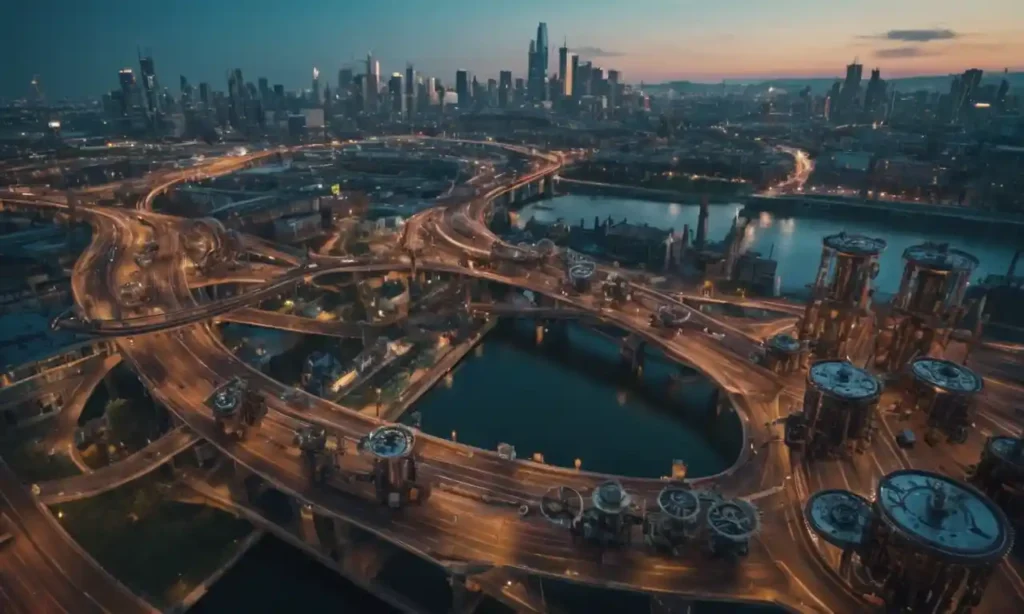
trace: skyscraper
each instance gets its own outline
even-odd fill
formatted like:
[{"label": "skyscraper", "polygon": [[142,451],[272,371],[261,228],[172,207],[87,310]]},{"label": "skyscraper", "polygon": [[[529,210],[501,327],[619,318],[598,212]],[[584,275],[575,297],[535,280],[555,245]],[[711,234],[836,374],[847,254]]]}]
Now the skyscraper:
[{"label": "skyscraper", "polygon": [[319,106],[323,101],[320,90],[320,72],[317,67],[313,67],[313,72],[310,101],[315,106]]},{"label": "skyscraper", "polygon": [[139,58],[140,70],[140,77],[142,85],[145,103],[145,108],[148,115],[153,116],[159,113],[160,109],[159,96],[159,88],[155,73],[155,65],[151,56],[142,57],[140,52]]},{"label": "skyscraper", "polygon": [[839,104],[834,110],[842,120],[848,120],[856,115],[862,77],[862,72],[863,66],[855,61],[847,66],[846,78],[843,83],[839,98]]},{"label": "skyscraper", "polygon": [[208,82],[201,82],[199,85],[199,102],[203,105],[204,109],[209,109],[211,104],[210,95],[210,90]]},{"label": "skyscraper", "polygon": [[501,108],[507,108],[509,103],[512,87],[512,76],[511,71],[504,70],[499,72],[498,97],[498,106]]},{"label": "skyscraper", "polygon": [[372,54],[368,54],[366,61],[366,70],[365,77],[363,81],[364,97],[364,111],[368,113],[374,113],[377,109],[377,100],[380,87],[380,67],[379,62],[374,59]]},{"label": "skyscraper", "polygon": [[351,92],[353,83],[353,72],[351,68],[341,68],[338,73],[338,81],[336,91],[337,94],[340,99],[345,100],[348,98]]},{"label": "skyscraper", "polygon": [[568,97],[572,95],[571,78],[571,66],[569,58],[569,50],[566,42],[563,42],[563,46],[559,48],[559,79],[563,86],[562,94]]},{"label": "skyscraper", "polygon": [[399,72],[395,72],[391,76],[388,87],[392,113],[402,117],[406,115],[405,98],[405,92],[403,75]]},{"label": "skyscraper", "polygon": [[537,29],[537,38],[531,42],[529,54],[528,69],[528,89],[530,97],[536,100],[545,100],[545,94],[548,65],[548,52],[549,54],[547,27],[546,23],[540,22]]},{"label": "skyscraper", "polygon": [[119,81],[121,92],[121,110],[122,116],[127,117],[135,104],[136,96],[136,81],[132,69],[128,68],[124,68],[119,71]]},{"label": "skyscraper", "polygon": [[438,91],[438,85],[435,77],[429,77],[426,83],[428,99],[429,104],[432,106],[439,104],[440,98]]},{"label": "skyscraper", "polygon": [[410,117],[415,115],[417,98],[415,73],[414,67],[411,63],[406,66],[404,83],[405,91],[405,106],[406,112]]},{"label": "skyscraper", "polygon": [[471,97],[469,77],[467,70],[458,70],[456,74],[456,92],[458,101],[457,104],[462,109],[468,109],[471,105]]},{"label": "skyscraper", "polygon": [[864,98],[864,112],[870,116],[875,115],[884,106],[886,97],[885,93],[886,87],[885,81],[880,78],[880,70],[876,68],[871,71],[871,76],[867,85]]}]

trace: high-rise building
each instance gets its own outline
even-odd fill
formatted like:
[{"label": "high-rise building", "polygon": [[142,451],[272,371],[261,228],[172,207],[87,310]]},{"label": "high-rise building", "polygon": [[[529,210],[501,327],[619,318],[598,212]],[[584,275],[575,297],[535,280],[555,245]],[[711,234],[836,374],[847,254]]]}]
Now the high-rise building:
[{"label": "high-rise building", "polygon": [[549,64],[548,60],[549,46],[547,28],[546,23],[542,22],[538,26],[536,39],[531,42],[528,60],[528,89],[530,97],[535,100],[545,100],[547,73]]},{"label": "high-rise building", "polygon": [[379,62],[374,59],[372,54],[368,54],[366,61],[366,71],[363,83],[364,95],[364,111],[368,113],[375,113],[378,108],[377,102],[380,86],[380,67]]},{"label": "high-rise building", "polygon": [[406,116],[404,79],[402,73],[394,72],[390,78],[388,88],[392,113],[402,117]]},{"label": "high-rise building", "polygon": [[493,79],[488,79],[487,86],[487,104],[491,106],[498,106],[499,102],[498,97],[498,81],[492,78]]},{"label": "high-rise building", "polygon": [[871,71],[871,76],[865,90],[864,103],[864,110],[867,115],[872,117],[876,115],[884,108],[886,101],[886,82],[880,78],[880,70],[876,68]]},{"label": "high-rise building", "polygon": [[456,84],[457,104],[462,109],[468,109],[471,105],[471,94],[469,76],[467,70],[458,70],[456,74]]},{"label": "high-rise building", "polygon": [[184,75],[180,75],[179,80],[180,100],[182,108],[188,108],[192,106],[193,102],[193,89]]},{"label": "high-rise building", "polygon": [[510,97],[512,90],[512,76],[511,71],[504,70],[499,72],[498,95],[498,106],[501,108],[508,108]]},{"label": "high-rise building", "polygon": [[838,117],[844,121],[848,120],[857,115],[859,104],[860,88],[863,66],[856,62],[847,65],[846,77],[842,85],[838,102],[839,104],[834,107],[833,111]]},{"label": "high-rise building", "polygon": [[960,76],[953,79],[950,90],[948,113],[950,123],[957,123],[968,114],[976,101],[983,73],[981,69],[969,69]]},{"label": "high-rise building", "polygon": [[607,78],[608,100],[608,105],[610,109],[618,108],[620,103],[622,94],[621,90],[622,86],[621,79],[621,73],[616,70],[609,70]]},{"label": "high-rise building", "polygon": [[160,111],[159,88],[155,73],[155,66],[152,57],[148,56],[144,57],[140,54],[139,58],[140,70],[140,75],[145,103],[145,108],[148,115],[153,116],[157,115]]},{"label": "high-rise building", "polygon": [[338,81],[336,91],[338,97],[342,100],[347,100],[352,90],[353,80],[353,70],[350,68],[341,68],[338,73]]},{"label": "high-rise building", "polygon": [[128,68],[124,68],[119,71],[119,81],[121,93],[121,112],[122,116],[127,117],[134,106],[137,98],[137,90],[135,78],[132,69]]},{"label": "high-rise building", "polygon": [[201,82],[199,85],[199,102],[203,105],[204,109],[208,110],[211,108],[210,89],[208,82]]},{"label": "high-rise building", "polygon": [[320,72],[317,67],[313,67],[313,71],[310,101],[314,106],[319,106],[322,104],[323,100],[321,96],[320,83]]},{"label": "high-rise building", "polygon": [[404,81],[405,93],[405,108],[407,113],[410,117],[415,115],[417,98],[415,70],[413,64],[407,64]]},{"label": "high-rise building", "polygon": [[567,98],[572,98],[574,95],[574,85],[575,71],[578,65],[578,58],[577,54],[568,53],[567,48],[563,46],[560,50],[560,78],[562,85],[562,94]]},{"label": "high-rise building", "polygon": [[428,101],[431,106],[437,106],[440,102],[440,95],[438,89],[438,84],[435,77],[428,77],[426,85],[428,97]]}]

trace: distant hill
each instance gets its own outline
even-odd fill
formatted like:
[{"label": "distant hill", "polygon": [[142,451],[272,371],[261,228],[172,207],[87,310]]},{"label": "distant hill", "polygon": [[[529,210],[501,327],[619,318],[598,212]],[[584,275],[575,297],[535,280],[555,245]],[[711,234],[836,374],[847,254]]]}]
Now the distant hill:
[{"label": "distant hill", "polygon": [[[825,94],[835,81],[843,77],[816,77],[814,78],[782,78],[767,80],[745,80],[729,79],[714,83],[706,83],[687,81],[674,81],[658,84],[644,84],[644,90],[658,93],[662,93],[673,90],[681,94],[693,94],[748,91],[752,89],[755,93],[772,87],[794,92],[809,86],[814,94]],[[921,90],[948,92],[953,75],[932,75],[890,79],[886,79],[888,83],[894,84],[898,91],[909,92]],[[1020,92],[1024,90],[1024,72],[1011,72],[1006,75],[1012,91]],[[982,84],[998,84],[1004,76],[1002,72],[986,72],[983,77]],[[865,74],[865,82],[870,74],[868,70]]]}]

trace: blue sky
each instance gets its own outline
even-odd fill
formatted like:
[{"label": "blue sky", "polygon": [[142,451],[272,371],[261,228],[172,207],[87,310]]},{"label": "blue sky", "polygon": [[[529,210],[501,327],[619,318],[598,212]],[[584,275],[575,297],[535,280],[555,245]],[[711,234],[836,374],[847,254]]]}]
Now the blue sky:
[{"label": "blue sky", "polygon": [[[240,67],[248,81],[262,75],[291,89],[308,85],[314,65],[333,83],[340,65],[374,52],[386,74],[403,68],[409,60],[421,71],[451,83],[456,69],[467,68],[484,79],[507,67],[520,77],[525,72],[526,50],[540,20],[546,21],[553,46],[568,38],[569,46],[603,67],[621,69],[629,82],[687,79],[705,81],[776,76],[835,76],[855,57],[889,76],[952,73],[974,66],[989,70],[1024,69],[1024,0],[857,0],[720,0],[702,2],[687,0],[473,0],[204,0],[32,0],[5,10],[5,32],[0,48],[6,66],[0,73],[0,96],[23,96],[34,73],[39,75],[49,97],[95,95],[116,87],[116,71],[125,65],[137,69],[136,45],[152,50],[160,80],[176,92],[179,75],[223,89],[226,69]],[[556,70],[555,52],[549,70]]]}]

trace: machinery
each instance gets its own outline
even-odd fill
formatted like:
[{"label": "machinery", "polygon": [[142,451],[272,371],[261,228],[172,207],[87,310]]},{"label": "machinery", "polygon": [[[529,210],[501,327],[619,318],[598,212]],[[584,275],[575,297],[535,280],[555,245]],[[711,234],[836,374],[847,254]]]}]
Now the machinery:
[{"label": "machinery", "polygon": [[360,441],[360,449],[367,452],[374,457],[374,481],[379,501],[395,508],[401,507],[404,503],[419,501],[421,493],[416,483],[416,462],[413,454],[415,443],[415,436],[412,430],[400,424],[388,424],[377,428]]},{"label": "machinery", "polygon": [[783,333],[769,338],[765,343],[764,365],[775,373],[788,374],[799,369],[803,347],[800,341],[790,335]]},{"label": "machinery", "polygon": [[540,511],[545,518],[557,525],[572,529],[577,526],[582,516],[584,504],[581,494],[573,488],[562,486],[549,488],[542,497],[540,504]]},{"label": "machinery", "polygon": [[610,273],[602,284],[603,295],[606,301],[617,305],[621,305],[627,302],[631,299],[631,292],[628,281],[624,278],[614,273]]},{"label": "machinery", "polygon": [[679,548],[693,540],[699,534],[700,524],[701,502],[696,491],[679,486],[668,486],[659,493],[657,501],[660,512],[650,514],[644,519],[643,528],[644,537],[647,544],[661,551],[677,553]]},{"label": "machinery", "polygon": [[892,372],[898,371],[915,356],[941,355],[953,332],[967,311],[964,300],[970,276],[978,265],[978,260],[970,254],[951,248],[946,244],[924,243],[906,249],[903,255],[906,264],[899,290],[891,302],[892,311],[886,324],[884,334],[879,335],[876,357],[881,366]]},{"label": "machinery", "polygon": [[628,544],[631,538],[631,526],[641,522],[639,517],[632,511],[632,497],[617,480],[609,480],[594,488],[591,499],[591,507],[584,510],[573,526],[573,534],[581,537],[588,542],[603,546],[620,546]]},{"label": "machinery", "polygon": [[902,403],[906,410],[920,409],[928,415],[929,437],[935,432],[945,433],[953,444],[966,442],[969,427],[973,424],[975,397],[982,390],[983,380],[967,367],[947,360],[928,357],[913,360],[908,369],[909,376]]},{"label": "machinery", "polygon": [[708,551],[715,556],[742,556],[748,553],[750,539],[760,531],[760,513],[753,504],[743,499],[723,500],[712,503],[707,510],[705,519]]},{"label": "machinery", "polygon": [[1005,514],[979,490],[941,474],[917,470],[901,470],[889,474],[880,480],[872,503],[848,491],[830,490],[818,492],[809,499],[805,508],[805,516],[811,529],[825,541],[843,550],[840,572],[849,575],[855,552],[859,559],[856,577],[865,590],[882,598],[889,612],[968,612],[979,603],[991,574],[1013,545],[1013,533]]},{"label": "machinery", "polygon": [[824,540],[842,551],[839,570],[841,575],[848,577],[851,569],[852,555],[862,549],[866,540],[868,527],[873,517],[870,502],[860,495],[845,490],[824,490],[813,494],[807,501],[804,511],[805,517],[811,529]]},{"label": "machinery", "polygon": [[1016,527],[1024,527],[1024,438],[1004,436],[989,437],[984,448],[979,462],[975,467],[970,477],[970,481],[1000,506]]},{"label": "machinery", "polygon": [[569,282],[574,290],[581,293],[585,293],[589,291],[593,277],[596,271],[596,266],[593,261],[580,259],[569,264],[567,272]]},{"label": "machinery", "polygon": [[878,258],[887,245],[883,239],[842,233],[825,237],[819,268],[812,287],[812,296],[807,305],[800,327],[799,338],[809,344],[816,358],[851,358],[859,362],[867,358],[873,350],[874,332],[874,317],[871,311],[872,283],[879,270]]},{"label": "machinery", "polygon": [[323,483],[330,474],[337,469],[338,465],[336,455],[338,447],[336,438],[328,436],[326,431],[323,427],[316,425],[304,425],[296,431],[294,442],[299,448],[305,460],[310,471],[310,476],[314,483]]},{"label": "machinery", "polygon": [[667,305],[663,305],[658,308],[656,313],[651,316],[651,326],[672,332],[684,326],[690,319],[691,313],[683,308]]},{"label": "machinery", "polygon": [[869,439],[871,425],[882,389],[880,382],[871,374],[845,361],[825,360],[814,363],[808,371],[807,385],[803,403],[803,410],[806,426],[805,448],[807,457],[811,459],[841,452],[850,441],[859,444]]},{"label": "machinery", "polygon": [[217,424],[221,432],[234,434],[237,438],[242,439],[246,437],[249,428],[260,426],[267,412],[265,400],[249,387],[247,381],[236,377],[217,388],[206,401],[206,405],[211,409]]}]

